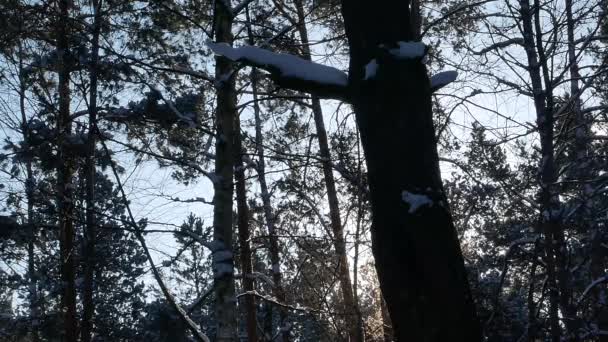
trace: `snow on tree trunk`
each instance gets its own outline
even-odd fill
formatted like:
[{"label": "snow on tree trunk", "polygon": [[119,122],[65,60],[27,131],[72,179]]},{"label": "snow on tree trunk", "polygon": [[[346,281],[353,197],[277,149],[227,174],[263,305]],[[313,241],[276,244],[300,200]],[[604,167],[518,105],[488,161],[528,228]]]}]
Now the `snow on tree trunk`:
[{"label": "snow on tree trunk", "polygon": [[[384,0],[371,5],[342,0],[343,17],[350,48],[350,96],[355,112],[367,161],[372,213],[372,236],[373,250],[382,291],[386,300],[397,341],[481,341],[480,331],[473,300],[471,296],[457,235],[446,200],[440,175],[437,149],[432,117],[430,82],[421,55],[414,56],[415,49],[402,50],[409,45],[397,43],[414,40],[408,15],[409,1]],[[404,191],[426,196],[433,201],[433,205],[424,205],[415,210],[401,198]],[[378,66],[376,78],[364,80],[365,67],[372,59],[376,59]],[[382,46],[403,52],[396,56],[385,51]],[[371,21],[375,25],[362,25]]]}]

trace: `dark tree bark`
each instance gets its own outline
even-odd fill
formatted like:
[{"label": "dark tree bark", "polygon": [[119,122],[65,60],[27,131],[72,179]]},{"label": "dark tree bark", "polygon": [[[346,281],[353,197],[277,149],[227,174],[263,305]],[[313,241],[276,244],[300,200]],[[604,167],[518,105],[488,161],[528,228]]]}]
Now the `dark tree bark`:
[{"label": "dark tree bark", "polygon": [[[481,341],[481,335],[474,304],[471,296],[457,234],[448,208],[441,180],[432,116],[430,84],[425,66],[416,58],[400,60],[382,55],[378,46],[393,46],[400,41],[411,41],[415,39],[409,19],[409,1],[383,0],[372,5],[363,2],[341,1],[345,27],[350,49],[349,87],[367,161],[372,213],[372,234],[373,250],[382,291],[386,300],[396,341]],[[434,200],[432,204],[415,210],[402,200],[403,192],[427,195]],[[372,80],[364,80],[365,66],[375,57],[379,65],[376,77]]]},{"label": "dark tree bark", "polygon": [[61,277],[63,285],[61,304],[64,328],[64,337],[66,342],[77,342],[76,291],[75,287],[74,242],[74,234],[73,217],[74,211],[73,192],[74,157],[70,151],[67,139],[72,130],[72,121],[70,115],[70,77],[69,46],[70,26],[69,21],[70,17],[69,12],[73,3],[69,0],[59,0],[57,4],[57,19],[56,38],[59,103],[57,123],[58,141],[57,188],[59,218],[60,244],[60,261]]},{"label": "dark tree bark", "polygon": [[[245,167],[242,156],[244,152],[242,147],[239,118],[235,118],[235,165],[236,197],[238,213],[238,228],[239,248],[243,290],[247,293],[251,293],[255,290],[252,265],[252,254],[250,244],[249,212],[247,202],[245,175]],[[244,307],[246,319],[246,328],[248,341],[257,342],[257,320],[255,295],[244,295]]]},{"label": "dark tree bark", "polygon": [[[217,80],[222,80],[217,87],[215,166],[214,196],[213,200],[214,206],[213,233],[215,241],[222,247],[213,252],[213,262],[215,305],[215,317],[217,324],[215,342],[232,342],[237,341],[237,324],[234,273],[234,263],[232,251],[233,243],[233,195],[234,155],[234,123],[237,115],[236,104],[237,100],[235,88],[234,69],[234,63],[225,57],[217,56],[215,74]],[[231,45],[233,41],[232,27],[233,21],[232,11],[226,1],[215,1],[215,30],[216,42],[226,43]]]},{"label": "dark tree bark", "polygon": [[81,328],[81,342],[90,342],[92,338],[93,317],[95,308],[93,295],[94,289],[94,272],[96,263],[95,252],[96,235],[95,204],[95,176],[96,172],[95,161],[96,139],[95,125],[97,120],[97,103],[98,81],[97,68],[99,53],[99,47],[101,0],[93,0],[92,5],[94,13],[94,20],[92,30],[91,57],[90,70],[90,83],[89,102],[88,107],[89,113],[88,142],[86,160],[86,223],[84,255],[83,306],[83,314]]}]

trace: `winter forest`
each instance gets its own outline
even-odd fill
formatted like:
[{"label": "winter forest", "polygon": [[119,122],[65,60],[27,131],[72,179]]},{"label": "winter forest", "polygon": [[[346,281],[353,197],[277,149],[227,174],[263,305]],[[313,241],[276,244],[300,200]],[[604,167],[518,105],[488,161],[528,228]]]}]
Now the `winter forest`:
[{"label": "winter forest", "polygon": [[149,341],[153,342],[388,341],[541,342],[608,341],[608,0],[593,0],[0,0],[0,341],[33,342]]}]

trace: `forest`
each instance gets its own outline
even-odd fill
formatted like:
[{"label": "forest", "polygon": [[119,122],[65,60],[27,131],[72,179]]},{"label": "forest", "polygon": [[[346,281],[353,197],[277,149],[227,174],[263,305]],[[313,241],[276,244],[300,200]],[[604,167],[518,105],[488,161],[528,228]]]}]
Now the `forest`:
[{"label": "forest", "polygon": [[0,341],[15,342],[173,342],[368,341],[561,342],[608,341],[608,0],[95,0],[0,0]]}]

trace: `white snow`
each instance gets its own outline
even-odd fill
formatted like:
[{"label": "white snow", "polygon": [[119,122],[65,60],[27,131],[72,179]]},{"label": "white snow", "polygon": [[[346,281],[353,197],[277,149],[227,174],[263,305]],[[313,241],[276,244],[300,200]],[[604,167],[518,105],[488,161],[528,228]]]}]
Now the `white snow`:
[{"label": "white snow", "polygon": [[409,205],[408,213],[413,214],[422,207],[427,206],[431,207],[434,203],[432,199],[430,199],[427,195],[423,194],[418,194],[403,190],[402,195],[402,200]]},{"label": "white snow", "polygon": [[401,41],[397,43],[399,47],[390,49],[389,52],[394,56],[401,59],[423,58],[426,53],[426,48],[424,44],[420,42],[407,42]]},{"label": "white snow", "polygon": [[377,59],[372,59],[365,67],[365,73],[364,80],[368,80],[374,78],[376,75],[378,68],[378,64],[376,60]]},{"label": "white snow", "polygon": [[441,72],[432,76],[430,80],[431,82],[431,88],[440,88],[456,80],[458,73],[457,71],[451,70],[452,71],[447,71]]},{"label": "white snow", "polygon": [[280,72],[280,76],[287,77],[316,82],[329,85],[346,86],[348,81],[347,75],[343,72],[335,68],[308,61],[293,55],[287,54],[276,53],[256,47],[247,45],[234,48],[225,43],[219,43],[207,42],[207,44],[213,52],[234,61],[247,60],[257,65],[275,68]]}]

